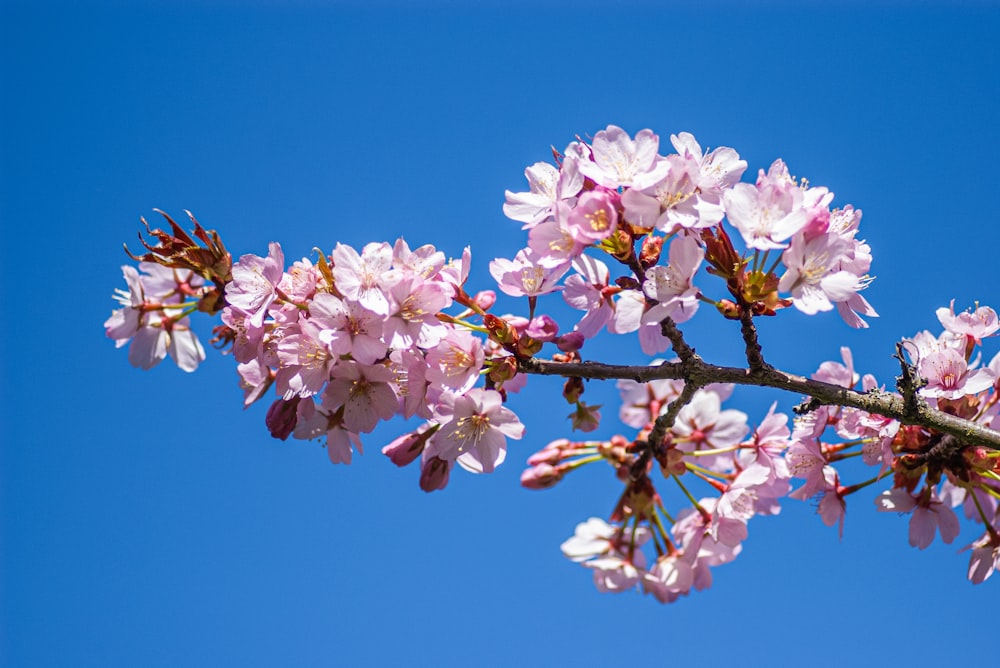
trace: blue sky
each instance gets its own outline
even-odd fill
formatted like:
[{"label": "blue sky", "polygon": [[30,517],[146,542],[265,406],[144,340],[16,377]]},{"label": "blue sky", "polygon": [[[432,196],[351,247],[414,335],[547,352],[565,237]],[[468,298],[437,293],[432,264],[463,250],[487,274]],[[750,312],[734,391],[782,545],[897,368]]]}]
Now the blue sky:
[{"label": "blue sky", "polygon": [[[598,595],[586,571],[563,558],[557,546],[588,516],[606,515],[620,490],[604,471],[585,472],[548,492],[529,492],[516,485],[524,457],[569,429],[539,384],[515,405],[529,432],[494,476],[457,475],[444,493],[420,493],[415,470],[394,468],[377,449],[405,427],[392,425],[367,438],[368,452],[349,467],[333,467],[315,444],[272,441],[264,428],[262,406],[242,411],[232,360],[212,353],[197,374],[184,374],[168,363],[144,374],[102,334],[139,217],[157,206],[180,216],[189,208],[236,253],[262,253],[277,239],[290,259],[336,244],[405,238],[457,254],[468,243],[474,252],[473,286],[490,287],[487,263],[524,245],[519,226],[501,216],[504,189],[522,190],[524,168],[574,139],[616,123],[629,131],[692,132],[705,146],[732,145],[755,171],[782,156],[794,172],[864,210],[862,233],[874,249],[876,281],[866,295],[883,316],[864,332],[851,331],[834,315],[807,318],[791,312],[761,326],[765,353],[783,369],[806,374],[850,344],[858,367],[891,384],[893,342],[936,324],[935,307],[998,304],[995,158],[1000,150],[1000,9],[986,4],[853,3],[836,9],[713,2],[697,10],[681,4],[476,4],[327,6],[311,3],[6,3],[0,12],[0,255],[6,310],[0,391],[1,662],[9,666],[609,665],[625,661],[813,665],[939,662],[959,651],[979,654],[974,632],[995,601],[996,578],[976,588],[965,582],[967,529],[953,546],[908,547],[905,519],[874,512],[870,496],[851,499],[842,541],[806,505],[789,501],[780,517],[754,519],[743,555],[715,572],[715,586],[666,608],[638,595]],[[737,362],[736,330],[705,311],[686,327],[690,339],[710,361]],[[743,388],[730,403],[759,420],[776,395]],[[618,362],[643,360],[616,340],[599,349]],[[587,394],[613,407],[614,392],[591,385]],[[611,409],[601,434],[622,431]]]}]

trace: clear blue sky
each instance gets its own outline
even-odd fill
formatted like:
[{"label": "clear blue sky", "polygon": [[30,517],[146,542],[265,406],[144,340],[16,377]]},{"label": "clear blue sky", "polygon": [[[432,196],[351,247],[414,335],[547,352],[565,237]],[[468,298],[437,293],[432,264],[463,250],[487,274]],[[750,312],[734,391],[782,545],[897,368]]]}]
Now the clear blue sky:
[{"label": "clear blue sky", "polygon": [[[616,123],[630,131],[691,132],[706,146],[734,146],[755,170],[782,156],[796,173],[864,210],[863,234],[874,248],[876,281],[866,295],[882,315],[866,332],[851,331],[836,317],[788,316],[763,326],[765,352],[782,368],[806,374],[850,344],[859,368],[891,384],[893,342],[937,324],[932,311],[952,299],[1000,306],[996,162],[1000,149],[1000,9],[983,4],[850,3],[840,10],[773,4],[750,10],[738,3],[640,4],[441,3],[421,8],[382,3],[371,7],[224,2],[5,3],[0,11],[0,271],[7,322],[0,330],[1,663],[6,666],[613,665],[621,664],[860,665],[943,662],[956,655],[981,656],[995,612],[997,578],[975,588],[964,580],[967,555],[955,553],[976,534],[920,552],[907,546],[905,519],[874,512],[870,496],[850,500],[844,539],[822,525],[809,505],[788,501],[782,517],[754,519],[743,556],[715,572],[715,587],[666,607],[638,595],[599,595],[585,570],[563,559],[558,546],[587,516],[607,514],[619,489],[603,470],[586,473],[547,492],[522,491],[516,484],[524,457],[568,428],[541,399],[544,383],[515,405],[529,431],[494,476],[456,475],[445,493],[423,494],[412,469],[397,470],[377,449],[404,427],[382,429],[366,439],[370,450],[350,467],[333,467],[317,445],[269,438],[260,406],[242,411],[232,360],[213,354],[194,376],[165,364],[146,374],[133,368],[102,332],[140,214],[190,209],[237,253],[262,253],[278,239],[291,259],[321,248],[397,238],[435,243],[452,254],[473,245],[473,285],[489,287],[488,261],[524,245],[519,226],[502,217],[503,191],[523,189],[522,169],[573,139]],[[685,327],[699,351],[712,360],[735,361],[734,328],[705,312]],[[774,396],[743,389],[732,403],[759,420]],[[640,361],[636,351],[606,347],[608,358]],[[603,436],[623,429],[608,409]]]}]

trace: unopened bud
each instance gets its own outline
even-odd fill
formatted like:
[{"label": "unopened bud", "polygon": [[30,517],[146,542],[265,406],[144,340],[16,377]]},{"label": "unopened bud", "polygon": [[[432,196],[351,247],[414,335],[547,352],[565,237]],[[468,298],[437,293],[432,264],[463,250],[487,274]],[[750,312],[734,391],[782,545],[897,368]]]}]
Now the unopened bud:
[{"label": "unopened bud", "polygon": [[638,290],[642,288],[641,284],[634,278],[630,276],[621,276],[614,281],[617,286],[623,289],[628,290],[633,289]]},{"label": "unopened bud", "polygon": [[412,463],[423,451],[427,441],[428,434],[419,432],[411,432],[396,439],[387,445],[382,449],[382,453],[390,458],[395,465],[402,467]]},{"label": "unopened bud", "polygon": [[562,479],[564,471],[557,467],[543,463],[527,469],[522,473],[520,480],[522,486],[528,489],[545,489],[553,486]]},{"label": "unopened bud", "polygon": [[421,473],[419,483],[420,488],[425,492],[429,492],[445,488],[449,479],[451,464],[447,461],[441,459],[435,456],[432,456],[422,463]]},{"label": "unopened bud", "polygon": [[740,315],[738,305],[733,301],[726,299],[722,299],[717,302],[716,307],[718,310],[725,318],[733,320],[740,320]]},{"label": "unopened bud", "polygon": [[557,464],[565,458],[565,451],[571,443],[568,439],[558,439],[551,442],[541,450],[533,454],[528,458],[527,463],[531,466],[536,466],[543,463],[552,464]]},{"label": "unopened bud", "polygon": [[569,353],[577,351],[583,347],[585,340],[583,334],[578,331],[573,331],[560,336],[555,341],[556,345],[561,351]]},{"label": "unopened bud", "polygon": [[687,473],[687,468],[684,459],[685,453],[677,448],[672,448],[666,451],[665,462],[661,461],[661,471],[666,478],[675,475],[679,476]]},{"label": "unopened bud", "polygon": [[965,449],[962,454],[969,464],[983,469],[991,470],[996,462],[995,458],[990,457],[991,450],[982,446],[973,446]]},{"label": "unopened bud", "polygon": [[648,236],[643,242],[640,253],[639,260],[641,265],[645,270],[657,264],[660,258],[664,238],[657,236]]},{"label": "unopened bud", "polygon": [[474,296],[473,300],[478,307],[485,311],[489,310],[494,304],[496,300],[496,295],[495,291],[489,290],[484,290],[479,292]]},{"label": "unopened bud", "polygon": [[555,340],[558,334],[558,324],[550,317],[546,315],[540,315],[531,320],[526,329],[526,334],[536,340],[542,342],[549,342]]},{"label": "unopened bud", "polygon": [[293,431],[297,422],[297,409],[300,399],[298,395],[289,400],[278,399],[268,409],[265,420],[266,425],[273,437],[285,441]]}]

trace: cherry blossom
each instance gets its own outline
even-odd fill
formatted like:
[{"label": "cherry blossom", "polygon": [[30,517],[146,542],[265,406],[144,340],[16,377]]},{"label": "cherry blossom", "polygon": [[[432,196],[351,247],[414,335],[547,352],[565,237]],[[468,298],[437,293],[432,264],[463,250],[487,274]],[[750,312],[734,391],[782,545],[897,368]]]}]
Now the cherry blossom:
[{"label": "cherry blossom", "polygon": [[464,395],[455,396],[442,409],[442,427],[433,437],[438,450],[438,457],[455,461],[471,471],[489,473],[504,460],[506,452],[506,437],[520,439],[524,432],[524,427],[513,411],[503,406],[499,392],[474,388]]},{"label": "cherry blossom", "polygon": [[[550,163],[527,167],[528,192],[506,192],[503,213],[522,224],[527,244],[512,259],[494,258],[488,267],[496,285],[476,291],[470,285],[471,249],[450,260],[431,243],[413,248],[405,241],[367,243],[360,251],[344,244],[285,266],[281,246],[271,242],[267,256],[242,255],[235,264],[214,231],[152,230],[138,269],[123,266],[126,288],[115,291],[116,308],[103,326],[136,367],[150,368],[169,355],[186,372],[206,356],[188,318],[197,313],[219,317],[211,342],[234,358],[244,407],[270,396],[264,422],[271,436],[321,442],[331,463],[350,463],[362,439],[388,420],[421,418],[381,450],[395,465],[419,467],[419,487],[427,492],[446,489],[455,464],[474,473],[491,473],[507,459],[508,439],[521,440],[526,429],[515,412],[532,373],[564,377],[556,418],[588,440],[557,439],[530,455],[520,481],[527,489],[547,489],[596,463],[619,489],[607,519],[588,519],[562,546],[563,554],[589,569],[600,592],[638,590],[665,604],[712,585],[713,570],[739,556],[757,515],[779,515],[785,498],[813,501],[821,522],[843,533],[850,495],[874,485],[878,510],[909,514],[909,543],[923,550],[939,535],[946,544],[958,538],[961,520],[980,525],[966,574],[976,584],[988,579],[999,564],[1000,460],[990,445],[1000,424],[1000,353],[984,366],[983,341],[1000,331],[996,311],[983,305],[956,315],[953,303],[936,311],[943,332],[922,331],[900,343],[896,387],[881,384],[845,346],[807,379],[777,370],[763,356],[761,318],[781,319],[790,306],[810,316],[836,310],[848,325],[862,329],[877,312],[861,294],[871,282],[872,248],[859,237],[861,210],[849,205],[831,209],[834,193],[793,178],[780,158],[751,183],[740,182],[748,164],[728,146],[706,152],[689,132],[670,135],[675,154],[660,155],[659,137],[649,129],[632,136],[610,125],[587,143],[578,138]],[[684,331],[704,302],[700,317],[739,321],[735,346],[747,364],[724,368],[701,359]],[[740,410],[724,407],[735,387],[717,379],[804,392],[793,426],[775,403],[756,425]],[[625,432],[602,436],[602,411],[588,387],[608,378],[617,379]],[[644,364],[605,364],[592,359],[595,349],[618,361],[636,341],[648,359],[672,347],[675,359]],[[499,311],[496,287],[519,304]],[[554,292],[577,313],[567,318]],[[611,343],[590,342],[605,328]]]},{"label": "cherry blossom", "polygon": [[601,186],[612,189],[624,186],[639,188],[648,187],[661,179],[669,168],[666,162],[658,155],[659,139],[651,130],[640,130],[633,141],[621,127],[611,125],[596,134],[590,147],[575,142],[567,150],[567,155],[579,158],[579,172]]}]

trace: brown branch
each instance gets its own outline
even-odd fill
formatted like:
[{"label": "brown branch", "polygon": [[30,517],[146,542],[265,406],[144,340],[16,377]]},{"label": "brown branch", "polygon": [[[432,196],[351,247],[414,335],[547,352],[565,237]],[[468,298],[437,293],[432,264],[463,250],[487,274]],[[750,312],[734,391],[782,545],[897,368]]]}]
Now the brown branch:
[{"label": "brown branch", "polygon": [[656,418],[648,439],[650,448],[655,449],[659,447],[665,437],[667,432],[674,424],[681,409],[691,401],[695,393],[700,386],[694,383],[685,383],[680,393],[668,404],[667,409]]},{"label": "brown branch", "polygon": [[923,402],[909,407],[901,396],[881,391],[859,392],[836,385],[799,376],[768,367],[758,370],[713,365],[695,357],[684,362],[665,363],[658,366],[613,365],[594,362],[563,363],[533,358],[519,361],[520,372],[542,375],[573,376],[589,379],[630,379],[640,383],[661,379],[681,379],[691,384],[702,386],[712,383],[729,383],[775,388],[812,397],[815,405],[836,405],[856,408],[897,420],[904,424],[919,425],[952,435],[966,443],[975,443],[1000,451],[1000,433],[984,426],[931,408]]},{"label": "brown branch", "polygon": [[745,352],[747,361],[750,369],[756,372],[759,372],[771,367],[764,360],[762,353],[762,349],[758,339],[756,327],[753,321],[753,315],[749,306],[741,304],[739,308],[739,312],[741,325],[741,332],[745,345]]}]

